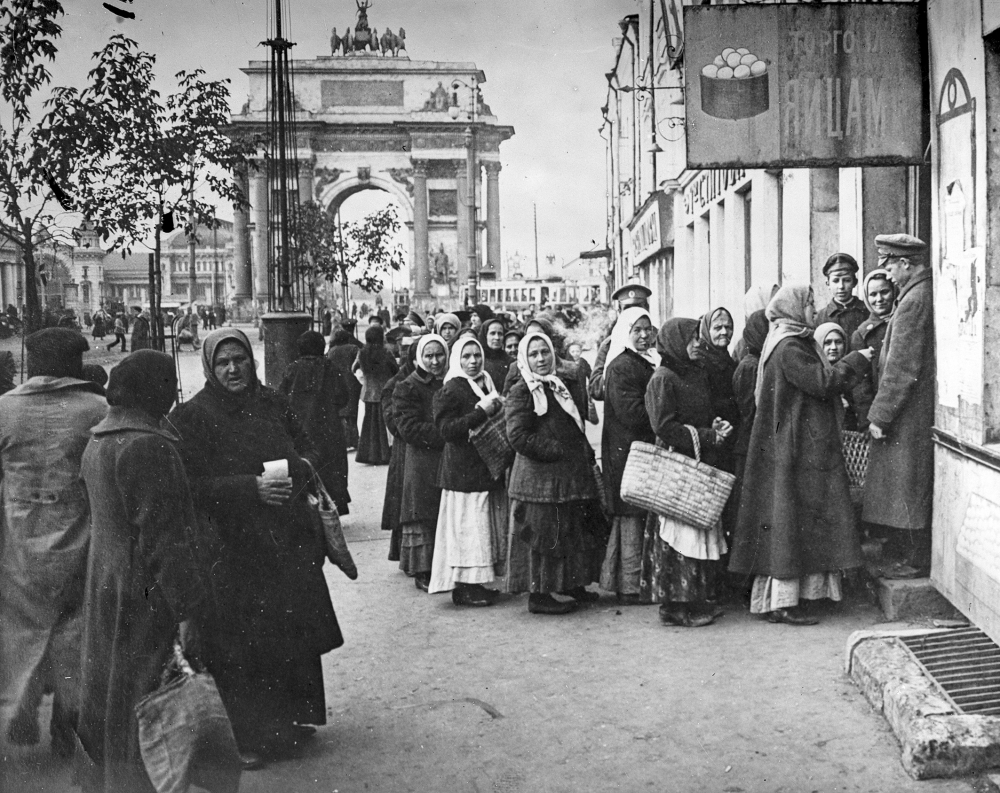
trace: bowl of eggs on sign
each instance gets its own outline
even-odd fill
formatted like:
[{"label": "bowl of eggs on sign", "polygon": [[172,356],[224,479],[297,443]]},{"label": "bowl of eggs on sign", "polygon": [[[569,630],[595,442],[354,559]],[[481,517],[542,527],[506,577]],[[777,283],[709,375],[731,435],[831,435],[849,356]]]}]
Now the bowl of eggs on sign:
[{"label": "bowl of eggs on sign", "polygon": [[726,48],[713,62],[703,67],[700,77],[701,85],[701,104],[703,112],[716,118],[732,120],[749,118],[765,112],[769,109],[769,88],[767,63],[745,48]]}]

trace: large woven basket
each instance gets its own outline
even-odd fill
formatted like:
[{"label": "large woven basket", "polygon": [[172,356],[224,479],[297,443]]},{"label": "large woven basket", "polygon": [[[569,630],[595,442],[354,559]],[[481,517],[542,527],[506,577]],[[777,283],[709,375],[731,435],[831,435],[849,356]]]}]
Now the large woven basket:
[{"label": "large woven basket", "polygon": [[679,453],[637,441],[632,444],[622,478],[621,496],[624,501],[634,506],[666,516],[706,531],[711,530],[719,521],[735,481],[735,476]]},{"label": "large woven basket", "polygon": [[515,452],[507,436],[504,411],[501,410],[488,418],[486,422],[470,431],[470,440],[494,479],[502,477],[506,471],[514,462]]},{"label": "large woven basket", "polygon": [[844,430],[842,434],[842,447],[848,476],[851,500],[859,503],[863,496],[863,491],[868,464],[870,445],[870,437],[869,433]]}]

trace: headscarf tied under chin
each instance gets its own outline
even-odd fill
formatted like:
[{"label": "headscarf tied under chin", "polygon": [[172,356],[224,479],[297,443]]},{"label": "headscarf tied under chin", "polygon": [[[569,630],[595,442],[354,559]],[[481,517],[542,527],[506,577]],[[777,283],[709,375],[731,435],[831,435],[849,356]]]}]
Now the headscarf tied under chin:
[{"label": "headscarf tied under chin", "polygon": [[422,358],[423,352],[427,345],[432,342],[436,342],[441,345],[443,351],[447,354],[448,350],[447,342],[439,335],[435,334],[427,334],[419,337],[416,344],[415,363],[416,367],[421,371],[430,374],[423,364]]},{"label": "headscarf tied under chin", "polygon": [[107,401],[110,406],[142,409],[156,418],[161,418],[168,413],[177,396],[177,379],[175,365],[171,356],[158,351],[143,349],[133,353],[112,369],[107,389]]},{"label": "headscarf tied under chin", "polygon": [[656,347],[661,359],[661,365],[680,375],[698,365],[688,356],[688,346],[698,333],[698,321],[690,318],[673,318],[666,321],[658,333]]},{"label": "headscarf tied under chin", "polygon": [[494,393],[496,388],[489,373],[481,366],[479,374],[474,378],[468,375],[462,368],[461,359],[464,349],[471,345],[478,347],[482,356],[483,348],[479,341],[470,337],[462,337],[456,341],[450,353],[449,368],[444,378],[445,383],[457,378],[464,379],[468,382],[474,394],[481,400],[486,398],[487,394]]},{"label": "headscarf tied under chin", "polygon": [[645,309],[638,306],[632,306],[623,310],[616,321],[611,334],[611,340],[604,368],[605,377],[608,368],[612,361],[627,350],[630,350],[649,362],[655,368],[660,362],[660,358],[655,350],[649,349],[640,353],[636,348],[631,338],[631,332],[636,323],[643,318],[647,318],[652,326],[652,319],[650,313]]},{"label": "headscarf tied under chin", "polygon": [[899,295],[895,285],[889,278],[888,271],[882,268],[877,268],[868,273],[863,280],[862,293],[862,297],[865,304],[872,316],[877,316],[871,306],[868,295],[868,286],[871,281],[877,279],[884,280],[889,283],[893,290],[894,299],[890,304],[890,312],[879,319],[887,321],[893,312],[895,305],[895,297]]},{"label": "headscarf tied under chin", "polygon": [[729,319],[731,326],[733,322],[732,314],[725,307],[719,307],[703,315],[700,319],[699,331],[702,342],[702,351],[709,368],[717,368],[727,364],[731,365],[731,356],[727,347],[718,347],[711,342],[711,327],[714,320],[719,314],[725,314]]},{"label": "headscarf tied under chin", "polygon": [[241,331],[235,328],[221,328],[211,332],[204,338],[202,346],[202,359],[203,371],[208,382],[214,384],[218,384],[214,371],[214,360],[217,349],[223,342],[232,341],[238,343],[245,348],[253,364],[251,375],[251,391],[258,383],[256,372],[256,362],[254,358],[251,344],[247,336]]},{"label": "headscarf tied under chin", "polygon": [[440,334],[442,327],[446,324],[452,325],[455,329],[456,333],[461,329],[462,325],[461,321],[454,313],[443,313],[435,316],[434,329],[436,334]]},{"label": "headscarf tied under chin", "polygon": [[[547,413],[548,405],[544,386],[548,385],[554,397],[560,406],[574,421],[582,433],[585,431],[584,424],[572,396],[564,383],[555,373],[556,359],[555,352],[551,339],[541,332],[533,331],[526,334],[518,344],[517,367],[532,396],[535,415],[542,416]],[[528,348],[532,341],[542,339],[553,356],[552,373],[544,376],[538,375],[531,370],[528,360]]]},{"label": "headscarf tied under chin", "polygon": [[755,393],[755,402],[759,404],[763,386],[763,372],[765,363],[779,343],[785,339],[796,337],[806,339],[812,342],[824,367],[830,371],[831,368],[813,337],[813,329],[805,317],[806,307],[813,298],[812,286],[806,285],[786,285],[781,287],[772,299],[764,313],[771,324],[771,328],[765,341],[758,366],[758,375]]}]

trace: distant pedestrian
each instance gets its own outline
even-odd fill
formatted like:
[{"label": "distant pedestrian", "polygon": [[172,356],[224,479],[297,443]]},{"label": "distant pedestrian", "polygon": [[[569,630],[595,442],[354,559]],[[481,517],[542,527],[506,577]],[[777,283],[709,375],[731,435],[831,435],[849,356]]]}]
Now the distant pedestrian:
[{"label": "distant pedestrian", "polygon": [[339,410],[344,426],[344,433],[347,450],[356,449],[359,441],[358,424],[359,402],[362,392],[362,387],[353,373],[353,364],[356,359],[358,351],[349,333],[342,328],[335,328],[326,357],[335,363],[341,371],[345,373],[345,381],[348,394],[347,403]]},{"label": "distant pedestrian", "polygon": [[131,340],[133,352],[142,349],[147,349],[151,347],[151,341],[149,315],[138,306],[132,308],[133,314]]},{"label": "distant pedestrian", "polygon": [[385,349],[384,332],[381,324],[370,325],[365,334],[366,345],[359,353],[352,367],[353,373],[360,373],[360,379],[363,379],[361,399],[365,406],[365,413],[356,453],[355,462],[374,465],[385,465],[389,463],[391,451],[387,432],[382,414],[381,393],[387,381],[398,372],[398,366],[390,353]]},{"label": "distant pedestrian", "polygon": [[120,351],[124,354],[127,353],[126,328],[125,322],[123,314],[119,313],[116,317],[114,323],[114,331],[115,341],[107,345],[106,349],[110,352],[111,348],[121,345]]}]

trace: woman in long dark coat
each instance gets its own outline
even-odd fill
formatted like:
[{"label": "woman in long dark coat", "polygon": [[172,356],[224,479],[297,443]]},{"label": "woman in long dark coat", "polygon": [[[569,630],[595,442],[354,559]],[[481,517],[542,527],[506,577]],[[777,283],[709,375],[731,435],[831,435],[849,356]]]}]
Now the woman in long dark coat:
[{"label": "woman in long dark coat", "polygon": [[365,412],[355,462],[374,465],[389,464],[391,451],[381,404],[381,394],[385,385],[398,371],[398,367],[390,352],[385,348],[384,331],[380,325],[372,325],[365,332],[366,345],[359,353],[352,367],[353,371],[362,373],[364,377],[361,398],[365,405]]},{"label": "woman in long dark coat", "polygon": [[429,593],[451,591],[454,605],[487,606],[495,602],[498,592],[482,585],[494,581],[496,565],[501,568],[506,549],[507,508],[504,477],[494,478],[470,440],[470,431],[484,424],[488,418],[503,409],[503,403],[491,377],[484,372],[482,347],[476,338],[459,337],[451,349],[449,367],[443,386],[433,398],[434,421],[445,443],[437,477],[441,498],[435,537],[435,546]]},{"label": "woman in long dark coat", "polygon": [[447,342],[435,333],[420,336],[417,345],[414,372],[396,386],[393,398],[393,407],[397,431],[406,444],[402,498],[399,521],[402,529],[400,569],[414,577],[416,588],[427,591],[431,573],[437,521],[441,494],[437,481],[437,473],[445,442],[434,422],[433,399],[442,386],[447,364]]},{"label": "woman in long dark coat", "polygon": [[769,621],[796,625],[815,624],[816,620],[799,609],[800,600],[840,599],[841,570],[859,566],[861,559],[834,402],[863,376],[869,362],[862,352],[853,352],[831,367],[813,341],[814,299],[811,287],[785,285],[771,301],[765,313],[772,325],[761,355],[756,392],[756,414],[751,435],[730,568],[734,572],[755,576],[751,598],[751,613],[767,614]]},{"label": "woman in long dark coat", "polygon": [[353,374],[353,365],[359,350],[358,345],[350,333],[339,327],[332,336],[327,356],[331,360],[345,373],[345,380],[348,390],[348,402],[339,412],[343,420],[346,446],[348,450],[357,448],[359,440],[358,424],[359,404],[362,393],[361,384]]},{"label": "woman in long dark coat", "polygon": [[[714,414],[737,428],[740,421],[740,414],[733,389],[733,377],[737,364],[728,349],[734,330],[732,315],[727,309],[720,307],[702,316],[699,322],[699,335],[702,345],[702,365],[708,376]],[[733,472],[735,468],[735,461],[731,446],[724,446],[717,450],[716,465],[726,471]]]},{"label": "woman in long dark coat", "polygon": [[870,312],[869,317],[853,333],[850,340],[850,350],[859,350],[869,347],[873,349],[872,363],[863,380],[851,392],[860,431],[867,431],[869,425],[868,412],[878,389],[876,370],[887,330],[889,320],[893,314],[896,289],[886,270],[880,268],[870,271],[864,278],[862,292],[863,299]]},{"label": "woman in long dark coat", "polygon": [[646,511],[628,504],[621,499],[621,484],[625,466],[633,442],[656,443],[645,403],[646,389],[660,358],[652,348],[654,333],[649,312],[635,305],[622,311],[613,330],[604,371],[605,407],[601,446],[605,488],[612,505],[613,522],[601,574],[601,588],[616,593],[619,602],[626,605],[637,605],[641,602],[639,594],[643,537],[647,515]]},{"label": "woman in long dark coat", "polygon": [[745,468],[751,433],[756,413],[755,393],[760,355],[770,327],[763,308],[750,314],[747,318],[742,337],[742,346],[743,354],[732,377],[734,394],[740,413],[740,422],[737,428],[733,451],[736,463],[735,468],[738,483],[734,487],[734,497],[738,505],[738,492]]},{"label": "woman in long dark coat", "polygon": [[349,397],[347,375],[331,360],[324,357],[324,338],[316,331],[306,331],[297,340],[299,357],[287,368],[279,390],[288,397],[293,410],[317,455],[317,473],[336,504],[340,515],[348,515],[350,499],[348,488],[348,462],[343,422],[339,412],[347,405]]},{"label": "woman in long dark coat", "polygon": [[207,592],[206,573],[195,547],[196,519],[183,463],[176,448],[177,438],[162,421],[176,397],[176,378],[173,360],[163,353],[147,350],[134,353],[113,369],[107,393],[109,415],[95,427],[82,461],[81,476],[87,490],[91,512],[91,534],[84,616],[80,711],[77,733],[84,755],[78,764],[83,790],[89,793],[140,793],[153,791],[140,754],[135,707],[142,698],[157,689],[181,623],[191,625],[201,620]]},{"label": "woman in long dark coat", "polygon": [[[702,462],[716,467],[719,450],[732,432],[732,425],[715,414],[708,374],[700,364],[705,347],[698,334],[698,321],[677,317],[666,322],[658,334],[656,348],[662,359],[646,388],[645,405],[658,445],[695,458],[695,446],[690,427],[698,435]],[[640,592],[643,600],[661,603],[660,618],[665,624],[687,627],[698,627],[710,624],[721,613],[707,604],[716,596],[719,563],[727,548],[720,523],[708,531],[696,528],[680,521],[651,513],[647,521],[644,540]]]},{"label": "woman in long dark coat", "polygon": [[406,352],[406,358],[399,370],[386,384],[382,392],[382,410],[387,430],[393,438],[383,503],[381,526],[382,530],[391,532],[388,561],[400,561],[400,553],[402,536],[400,522],[404,477],[406,444],[401,437],[396,425],[393,399],[396,386],[414,371],[415,363],[416,344],[412,344]]},{"label": "woman in long dark coat", "polygon": [[597,580],[608,534],[592,469],[595,455],[585,435],[584,422],[587,406],[585,387],[577,377],[560,375],[552,342],[544,333],[530,332],[520,341],[517,362],[522,377],[511,389],[505,409],[508,436],[516,454],[508,487],[514,536],[529,546],[529,613],[562,614],[572,610],[574,602],[556,602],[551,593],[565,594],[582,603],[596,600],[599,596],[584,587]]},{"label": "woman in long dark coat", "polygon": [[[241,751],[278,758],[294,753],[313,725],[326,724],[326,714],[321,655],[344,644],[323,573],[324,550],[306,494],[316,455],[293,415],[286,397],[258,382],[250,341],[236,328],[213,330],[204,341],[201,357],[207,385],[190,400],[174,409],[169,419],[181,436],[181,451],[201,523],[219,540],[212,552],[213,610],[202,640],[203,660],[217,682]],[[287,461],[287,476],[265,479],[265,461]]]},{"label": "woman in long dark coat", "polygon": [[504,349],[505,326],[501,320],[494,318],[487,318],[483,323],[478,332],[478,337],[484,352],[484,367],[498,390],[502,389],[511,364],[514,359],[509,356]]}]

